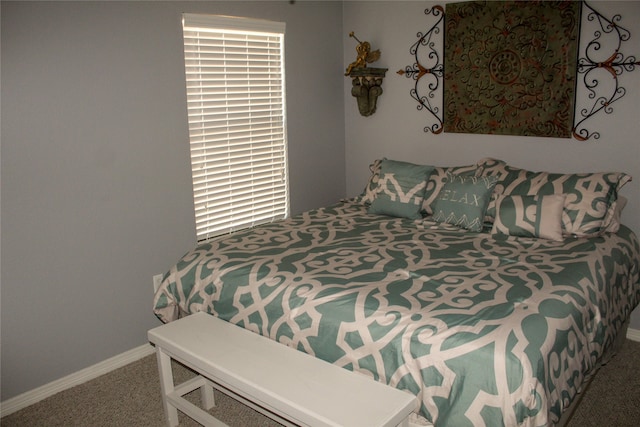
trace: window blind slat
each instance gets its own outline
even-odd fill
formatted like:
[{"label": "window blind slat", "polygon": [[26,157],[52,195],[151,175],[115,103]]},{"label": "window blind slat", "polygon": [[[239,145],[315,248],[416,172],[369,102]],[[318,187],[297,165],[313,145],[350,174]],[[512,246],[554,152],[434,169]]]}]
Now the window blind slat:
[{"label": "window blind slat", "polygon": [[[232,176],[222,175],[213,176],[209,175],[195,181],[194,185],[199,191],[199,193],[206,194],[207,188],[214,188],[212,189],[224,188],[224,192],[229,188],[231,184],[234,184],[234,189],[240,190],[246,182],[251,188],[258,188],[266,183],[275,183],[282,180],[283,173],[281,169],[277,170],[274,170],[269,173],[262,173],[254,171],[245,174],[237,173]],[[260,177],[262,182],[257,182],[251,180],[251,174],[253,174]],[[197,198],[202,194],[198,194]]]},{"label": "window blind slat", "polygon": [[[233,194],[237,194],[240,199],[251,192],[261,188],[265,191],[271,189],[281,181],[282,181],[282,174],[277,171],[273,173],[262,174],[262,179],[260,185],[248,180],[246,176],[240,175],[236,177],[237,182],[234,182],[233,190]],[[197,200],[206,199],[213,195],[218,195],[224,193],[229,193],[231,190],[229,185],[220,185],[229,182],[224,180],[208,180],[195,184],[199,191],[198,192],[198,196],[194,199]]]},{"label": "window blind slat", "polygon": [[252,19],[194,14],[183,14],[185,74],[196,227],[198,241],[204,239],[287,217],[289,213],[286,147],[284,76],[284,24]]},{"label": "window blind slat", "polygon": [[259,199],[257,198],[242,198],[240,199],[232,198],[227,195],[218,195],[218,197],[212,197],[198,201],[199,203],[208,208],[201,216],[217,217],[220,215],[224,215],[227,210],[232,209],[235,214],[248,212],[248,208],[252,206],[262,206],[265,210],[276,211],[279,209],[273,206],[272,201],[273,192],[269,195]]},{"label": "window blind slat", "polygon": [[[226,222],[238,224],[239,220],[245,219],[252,220],[256,215],[252,208],[259,208],[260,218],[264,218],[268,216],[267,213],[282,212],[278,209],[273,208],[271,200],[265,199],[260,203],[256,203],[249,205],[242,206],[237,209],[233,210],[233,215],[224,214],[227,209],[217,211],[213,209],[209,210],[206,215],[199,216],[196,218],[200,221],[207,220],[208,223],[212,219],[216,219],[218,223]],[[218,227],[220,224],[213,224],[209,223],[208,227]],[[224,220],[219,220],[219,215],[223,216]]]}]

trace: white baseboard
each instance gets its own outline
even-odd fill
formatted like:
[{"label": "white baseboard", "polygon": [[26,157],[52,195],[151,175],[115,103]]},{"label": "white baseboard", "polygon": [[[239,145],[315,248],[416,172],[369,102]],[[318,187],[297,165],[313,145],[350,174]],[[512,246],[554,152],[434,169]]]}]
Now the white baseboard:
[{"label": "white baseboard", "polygon": [[0,417],[3,417],[40,401],[55,394],[98,377],[99,376],[134,362],[153,353],[155,349],[151,344],[146,344],[125,352],[86,368],[32,390],[26,392],[0,403]]},{"label": "white baseboard", "polygon": [[[153,353],[155,348],[152,345],[148,344],[133,349],[94,365],[42,386],[30,391],[24,393],[0,403],[0,417],[3,417],[26,407],[55,394],[98,377],[99,376],[136,361]],[[640,342],[640,330],[629,328],[627,332],[627,339],[634,341]]]},{"label": "white baseboard", "polygon": [[630,327],[627,331],[627,336],[626,334],[627,339],[634,341],[640,342],[640,330],[636,329],[631,329]]}]

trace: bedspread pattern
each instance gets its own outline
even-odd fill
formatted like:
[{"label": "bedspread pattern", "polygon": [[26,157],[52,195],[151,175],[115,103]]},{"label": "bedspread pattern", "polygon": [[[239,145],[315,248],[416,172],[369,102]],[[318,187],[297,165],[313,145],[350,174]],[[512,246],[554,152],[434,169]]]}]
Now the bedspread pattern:
[{"label": "bedspread pattern", "polygon": [[154,311],[165,323],[192,312],[205,311],[287,345],[417,395],[419,404],[415,411],[437,426],[547,425],[555,423],[597,365],[640,298],[639,253],[637,237],[624,226],[617,234],[556,242],[539,239],[509,237],[498,240],[485,233],[471,233],[425,221],[367,215],[365,206],[349,201],[206,243],[189,252],[167,273],[154,301]]}]

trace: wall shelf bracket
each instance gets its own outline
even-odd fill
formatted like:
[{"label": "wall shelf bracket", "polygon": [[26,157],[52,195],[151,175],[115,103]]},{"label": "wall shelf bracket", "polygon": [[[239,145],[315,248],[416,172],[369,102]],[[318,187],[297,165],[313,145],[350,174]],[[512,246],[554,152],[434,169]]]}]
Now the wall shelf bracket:
[{"label": "wall shelf bracket", "polygon": [[362,116],[369,116],[376,112],[377,104],[377,100],[383,91],[381,86],[386,73],[388,69],[383,68],[357,67],[352,69],[349,74],[352,79],[352,86],[351,93],[357,100],[358,110]]}]

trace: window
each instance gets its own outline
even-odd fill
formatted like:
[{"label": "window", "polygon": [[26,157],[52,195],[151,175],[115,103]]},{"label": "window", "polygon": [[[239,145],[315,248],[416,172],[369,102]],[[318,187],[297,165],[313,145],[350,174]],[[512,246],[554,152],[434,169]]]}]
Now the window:
[{"label": "window", "polygon": [[193,14],[183,14],[183,31],[190,145],[197,237],[199,241],[230,232],[287,217],[289,213],[286,154],[287,140],[286,135],[284,61],[284,23],[241,18]]}]

